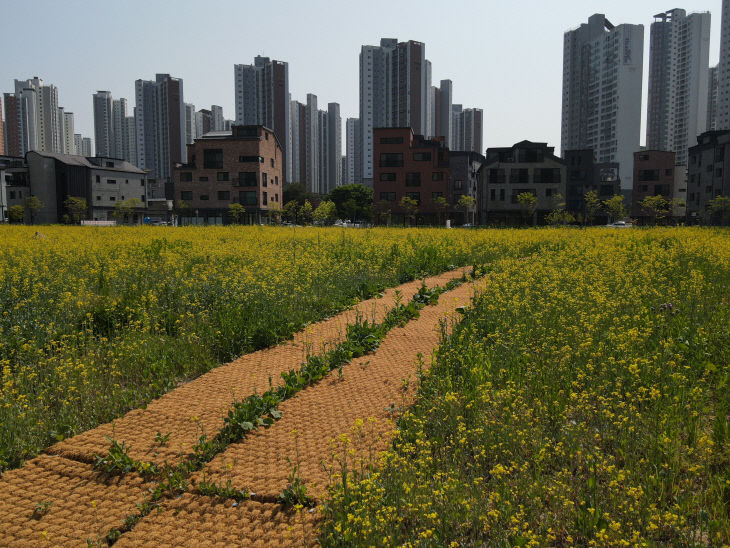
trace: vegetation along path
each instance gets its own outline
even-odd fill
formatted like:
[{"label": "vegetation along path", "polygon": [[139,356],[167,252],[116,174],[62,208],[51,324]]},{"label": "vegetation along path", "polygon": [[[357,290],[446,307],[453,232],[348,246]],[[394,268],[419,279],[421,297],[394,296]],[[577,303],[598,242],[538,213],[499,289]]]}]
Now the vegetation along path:
[{"label": "vegetation along path", "polygon": [[[319,462],[329,457],[329,441],[360,419],[376,418],[369,423],[381,449],[391,425],[386,419],[398,408],[409,403],[419,355],[427,356],[438,342],[440,321],[471,299],[471,284],[459,286],[436,303],[438,292],[427,288],[452,288],[464,272],[456,270],[421,281],[407,283],[296,334],[292,341],[244,356],[166,394],[143,409],[134,410],[118,420],[63,441],[17,470],[8,471],[0,477],[0,491],[9,494],[0,501],[1,545],[28,545],[47,540],[55,545],[76,545],[87,540],[97,544],[119,541],[119,545],[230,542],[296,543],[313,537],[317,513],[284,511],[300,502],[314,501],[329,481]],[[293,374],[303,362],[317,365],[319,356],[337,356],[352,337],[353,325],[377,340],[375,354],[355,360],[343,374],[342,367],[357,351],[331,362],[339,368],[292,399],[285,385],[288,378],[304,378]],[[262,416],[282,418],[268,428],[258,430],[241,443],[231,435],[232,404],[256,401],[260,393],[282,394],[278,410],[266,409]],[[277,500],[290,487],[291,500]],[[434,304],[417,310],[412,304],[420,302]],[[294,491],[288,484],[294,471]],[[226,527],[217,527],[218,520],[225,520]]]}]

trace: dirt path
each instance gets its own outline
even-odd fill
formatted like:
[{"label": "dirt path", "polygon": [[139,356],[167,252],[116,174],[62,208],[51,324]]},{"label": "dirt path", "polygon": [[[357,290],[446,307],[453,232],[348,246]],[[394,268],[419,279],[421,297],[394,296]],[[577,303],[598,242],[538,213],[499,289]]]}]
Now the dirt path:
[{"label": "dirt path", "polygon": [[[343,379],[335,371],[322,381],[279,405],[284,416],[269,428],[256,431],[240,443],[232,445],[191,478],[194,482],[203,480],[254,491],[254,500],[234,507],[232,502],[222,503],[208,497],[191,494],[170,502],[160,515],[153,513],[141,520],[132,531],[122,536],[117,546],[145,546],[165,539],[162,544],[195,546],[208,544],[270,546],[310,545],[316,540],[318,512],[305,510],[287,512],[274,501],[286,487],[295,464],[310,496],[322,497],[328,484],[338,479],[343,451],[348,453],[349,467],[358,466],[357,459],[365,459],[386,447],[392,436],[394,411],[411,404],[415,393],[416,375],[419,363],[429,366],[432,352],[439,342],[442,322],[457,315],[456,308],[470,303],[474,289],[473,284],[466,284],[442,296],[438,304],[423,308],[419,318],[389,332],[378,350],[372,355],[356,360],[345,368]],[[221,521],[221,530],[207,526],[208,520]],[[343,433],[351,441],[345,443]]]},{"label": "dirt path", "polygon": [[[54,445],[46,454],[31,460],[22,468],[5,472],[0,478],[0,546],[72,545],[100,541],[112,527],[119,527],[127,516],[135,512],[135,504],[143,499],[149,486],[137,474],[129,473],[122,477],[106,478],[93,470],[94,454],[107,454],[109,446],[108,435],[129,445],[132,458],[158,463],[180,461],[203,432],[213,435],[223,423],[223,418],[234,399],[269,389],[269,380],[278,385],[281,372],[298,368],[308,353],[318,352],[322,344],[336,343],[344,339],[346,326],[359,315],[379,322],[397,301],[397,290],[407,303],[422,284],[414,281],[386,291],[383,297],[364,301],[355,308],[308,327],[284,344],[247,355],[214,370],[152,402],[146,409],[134,410],[119,419]],[[283,512],[279,505],[247,502],[235,507],[230,503],[217,503],[208,498],[187,494],[169,503],[165,515],[153,513],[160,521],[160,528],[143,543],[147,545],[164,545],[167,537],[171,545],[201,545],[230,542],[222,536],[224,527],[205,525],[219,515],[242,544],[260,545],[255,540],[273,535],[263,545],[275,545],[274,538],[289,546],[295,538],[311,538],[317,515],[305,512],[293,517]],[[426,279],[428,287],[439,286],[463,274],[461,269]],[[459,290],[442,295],[439,305],[422,309],[420,322],[425,318],[435,319],[434,313]],[[123,536],[120,542],[136,542],[135,529]],[[183,534],[178,517],[187,515],[185,522],[192,532]],[[154,439],[158,433],[171,435],[164,446]],[[431,345],[423,349],[427,353],[438,342],[438,334],[434,331]],[[140,534],[144,532],[151,515],[139,522]],[[163,523],[168,523],[172,537],[163,536]],[[401,381],[394,369],[391,380],[394,386]],[[285,414],[297,413],[281,404]],[[280,477],[272,475],[271,490]],[[335,386],[325,379],[322,386]],[[176,509],[172,505],[186,505]],[[288,474],[288,467],[281,471]]]}]

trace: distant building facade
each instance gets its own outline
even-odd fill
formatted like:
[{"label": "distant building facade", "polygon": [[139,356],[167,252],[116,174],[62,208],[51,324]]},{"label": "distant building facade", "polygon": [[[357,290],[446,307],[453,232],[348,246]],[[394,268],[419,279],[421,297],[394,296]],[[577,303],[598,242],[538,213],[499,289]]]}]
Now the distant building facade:
[{"label": "distant building facade", "polygon": [[[594,191],[601,202],[621,193],[620,182],[620,172],[618,163],[596,163],[593,150],[585,149],[579,150],[565,151],[563,156],[567,166],[566,199],[566,209],[575,215],[587,215],[586,209],[585,194]],[[598,211],[596,220],[608,222],[608,216]]]},{"label": "distant building facade", "polygon": [[677,155],[672,151],[649,150],[643,150],[635,153],[634,158],[634,187],[632,196],[631,213],[632,218],[647,220],[651,212],[644,209],[640,204],[646,197],[655,196],[661,196],[670,203],[675,197],[675,180],[677,167],[683,174],[683,167],[676,164]]},{"label": "distant building facade", "polygon": [[697,144],[689,149],[687,193],[687,221],[693,223],[709,223],[713,221],[712,217],[708,209],[711,201],[718,196],[730,197],[730,169],[724,169],[730,165],[730,130],[718,130],[704,133],[697,138]]}]

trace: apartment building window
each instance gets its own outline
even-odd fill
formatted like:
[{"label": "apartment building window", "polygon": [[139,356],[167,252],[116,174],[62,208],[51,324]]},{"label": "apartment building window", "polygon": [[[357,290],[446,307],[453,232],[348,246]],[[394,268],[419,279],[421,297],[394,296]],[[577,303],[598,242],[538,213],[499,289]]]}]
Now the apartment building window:
[{"label": "apartment building window", "polygon": [[275,160],[273,158],[270,160],[270,164],[272,168],[275,167]]},{"label": "apartment building window", "polygon": [[229,172],[217,172],[217,181],[228,181],[229,179]]},{"label": "apartment building window", "polygon": [[717,147],[715,150],[715,162],[719,162],[724,160],[724,147]]},{"label": "apartment building window", "polygon": [[207,182],[209,180],[208,176],[200,176],[199,179],[200,182]]},{"label": "apartment building window", "polygon": [[659,180],[660,176],[660,170],[639,170],[638,175],[640,181],[655,181]]},{"label": "apartment building window", "polygon": [[203,201],[208,201],[209,199],[209,195],[205,194],[201,194],[200,196],[200,200]]},{"label": "apartment building window", "polygon": [[277,186],[278,186],[278,176],[275,176],[275,180],[274,185]]},{"label": "apartment building window", "polygon": [[401,137],[381,137],[380,140],[380,144],[402,144],[403,142],[403,138]]},{"label": "apartment building window", "polygon": [[117,199],[113,196],[111,196],[110,198],[110,202],[111,200],[112,202],[116,200]]},{"label": "apartment building window", "polygon": [[279,202],[279,198],[278,193],[275,193],[274,201],[277,202]]},{"label": "apartment building window", "polygon": [[442,172],[432,172],[432,181],[443,181],[444,179],[444,173]]},{"label": "apartment building window", "polygon": [[108,184],[116,184],[117,181],[112,179],[107,179],[106,182]]},{"label": "apartment building window", "polygon": [[394,192],[380,192],[380,200],[383,201],[389,201],[394,202],[396,199],[396,193]]},{"label": "apartment building window", "polygon": [[239,191],[239,200],[242,205],[257,205],[257,198],[256,191]]},{"label": "apartment building window", "polygon": [[230,191],[217,191],[217,199],[219,200],[223,200],[225,201],[230,200]]},{"label": "apartment building window", "polygon": [[266,173],[262,173],[262,185],[263,187],[267,187],[267,175]]},{"label": "apartment building window", "polygon": [[505,189],[503,188],[501,189],[500,190],[500,201],[505,201]]},{"label": "apartment building window", "polygon": [[461,180],[456,180],[455,183],[454,188],[457,190],[461,190],[463,187],[463,181]]},{"label": "apartment building window", "polygon": [[420,172],[410,172],[406,174],[406,186],[421,186],[421,176]]},{"label": "apartment building window", "polygon": [[529,169],[525,168],[510,169],[510,184],[523,184],[529,182]]},{"label": "apartment building window", "polygon": [[488,175],[488,184],[506,184],[505,169],[490,169]]},{"label": "apartment building window", "polygon": [[384,172],[380,174],[380,181],[396,181],[396,173],[388,172]]},{"label": "apartment building window", "polygon": [[223,153],[222,149],[205,149],[204,152],[204,169],[219,169],[223,168]]},{"label": "apartment building window", "polygon": [[561,172],[559,168],[541,168],[535,169],[533,175],[535,183],[550,184],[557,184],[561,182]]},{"label": "apartment building window", "polygon": [[146,197],[145,195],[141,195],[140,198],[142,202],[145,202],[146,201]]},{"label": "apartment building window", "polygon": [[431,152],[417,152],[413,153],[413,160],[416,161],[430,161],[432,156],[431,157]]},{"label": "apartment building window", "polygon": [[193,195],[192,191],[181,191],[181,200],[187,201],[191,201],[193,199]]},{"label": "apartment building window", "polygon": [[112,161],[109,161],[105,162],[106,167],[114,168],[114,162]]},{"label": "apartment building window", "polygon": [[403,153],[380,153],[380,167],[403,167]]},{"label": "apartment building window", "polygon": [[[96,196],[96,201],[101,201],[101,196]],[[12,196],[11,197],[12,199]]]},{"label": "apartment building window", "polygon": [[490,191],[490,200],[492,201],[496,201],[496,189],[492,188]]},{"label": "apartment building window", "polygon": [[406,192],[406,196],[416,201],[416,203],[420,205],[420,192]]},{"label": "apartment building window", "polygon": [[648,192],[648,185],[644,184],[642,185],[640,185],[640,192]]},{"label": "apartment building window", "polygon": [[242,163],[263,163],[264,159],[260,156],[239,156],[239,162]]},{"label": "apartment building window", "polygon": [[257,173],[255,172],[239,172],[238,180],[239,186],[257,186],[258,182]]},{"label": "apartment building window", "polygon": [[181,172],[180,175],[180,182],[192,182],[193,178],[193,176],[192,172]]}]

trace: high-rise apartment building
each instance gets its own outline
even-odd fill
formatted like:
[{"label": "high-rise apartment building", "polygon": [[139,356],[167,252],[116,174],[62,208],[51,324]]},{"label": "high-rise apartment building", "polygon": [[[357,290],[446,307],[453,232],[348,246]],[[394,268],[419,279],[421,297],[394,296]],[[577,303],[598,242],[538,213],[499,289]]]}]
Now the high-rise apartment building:
[{"label": "high-rise apartment building", "polygon": [[562,117],[561,150],[593,149],[598,163],[619,162],[622,175],[622,191],[630,196],[633,186],[633,153],[640,147],[644,25],[623,24],[615,26],[602,14],[595,14],[577,29],[566,32],[564,36]]},{"label": "high-rise apartment building", "polygon": [[224,131],[225,127],[225,120],[223,114],[223,110],[221,106],[215,105],[211,105],[212,127],[213,131]]},{"label": "high-rise apartment building", "polygon": [[694,145],[697,136],[704,131],[707,123],[710,26],[711,20],[710,13],[694,13],[687,16],[686,11],[681,9],[674,9],[655,15],[655,22],[651,25],[646,146],[650,150],[675,152],[677,165],[686,165],[688,148]]},{"label": "high-rise apartment building", "polygon": [[362,176],[361,172],[362,164],[361,160],[362,148],[361,144],[362,134],[360,127],[360,118],[348,118],[346,122],[346,168],[343,174],[343,178],[346,184],[353,184],[362,182]]},{"label": "high-rise apartment building", "polygon": [[185,117],[182,79],[172,77],[168,74],[157,74],[154,81],[140,80],[135,81],[135,96],[136,104],[135,113],[137,164],[140,168],[150,170],[150,177],[159,180],[170,181],[173,165],[186,161],[185,138]]},{"label": "high-rise apartment building", "polygon": [[317,129],[317,135],[318,143],[317,147],[318,177],[319,179],[318,192],[322,194],[328,193],[329,189],[329,163],[328,159],[329,143],[329,132],[328,128],[329,122],[327,111],[322,110],[318,110],[317,115],[318,122]]},{"label": "high-rise apartment building", "polygon": [[6,154],[4,132],[5,134],[4,127],[3,115],[2,102],[2,98],[0,98],[0,154],[4,155]]},{"label": "high-rise apartment building", "polygon": [[73,155],[79,154],[75,145],[74,134],[75,129],[74,116],[73,112],[60,112],[62,109],[59,108],[59,118],[60,118],[62,127],[62,152],[66,154]]},{"label": "high-rise apartment building", "polygon": [[192,144],[198,136],[196,132],[196,128],[195,117],[196,114],[195,109],[195,105],[190,103],[184,103],[185,117],[185,144]]},{"label": "high-rise apartment building", "polygon": [[425,57],[425,43],[411,41],[398,43],[397,39],[385,38],[380,40],[380,46],[363,45],[361,49],[359,64],[361,145],[362,181],[371,184],[373,175],[373,129],[380,127],[411,127],[418,135],[429,131],[429,119],[428,113],[430,86],[430,64]]},{"label": "high-rise apartment building", "polygon": [[308,191],[316,193],[320,193],[319,162],[319,115],[317,107],[317,96],[313,94],[307,94],[307,101],[305,109],[305,161],[306,169],[304,182]]},{"label": "high-rise apartment building", "polygon": [[105,157],[115,157],[114,144],[113,119],[113,99],[110,91],[97,91],[93,96],[94,130],[94,137],[96,145],[96,154]]},{"label": "high-rise apartment building", "polygon": [[452,104],[451,113],[451,134],[449,140],[451,144],[450,149],[457,151],[464,151],[464,121],[463,104]]},{"label": "high-rise apartment building", "polygon": [[126,98],[121,98],[112,102],[112,126],[114,146],[114,156],[112,157],[129,161],[130,153],[128,148],[127,127],[126,123],[128,103]]},{"label": "high-rise apartment building", "polygon": [[288,182],[304,182],[305,175],[306,171],[305,164],[306,151],[304,150],[305,140],[304,122],[305,123],[304,105],[298,101],[292,100],[290,103],[290,136],[288,145],[290,160],[290,168],[291,180]]},{"label": "high-rise apartment building", "polygon": [[730,0],[722,0],[721,29],[721,40],[718,73],[718,103],[716,127],[717,130],[730,130]]},{"label": "high-rise apartment building", "polygon": [[452,119],[453,87],[451,79],[441,80],[439,88],[434,88],[435,92],[433,109],[434,107],[434,137],[443,137],[447,147],[453,149],[450,142],[452,135]]},{"label": "high-rise apartment building", "polygon": [[82,135],[76,132],[73,136],[74,146],[77,155],[83,155]]},{"label": "high-rise apartment building", "polygon": [[9,153],[21,156],[31,150],[37,150],[51,152],[60,152],[62,146],[60,141],[62,133],[59,119],[58,90],[55,85],[46,85],[38,76],[28,80],[15,80],[15,94],[5,94],[6,113],[5,122]]},{"label": "high-rise apartment building", "polygon": [[22,148],[20,101],[16,95],[9,93],[4,93],[5,125],[5,132],[6,154],[12,156],[22,156],[25,152],[21,152]]},{"label": "high-rise apartment building", "polygon": [[463,137],[464,146],[462,150],[467,151],[482,153],[483,119],[483,114],[482,109],[476,108],[468,108],[463,111],[463,123],[464,139]]},{"label": "high-rise apartment building", "polygon": [[337,103],[328,103],[327,117],[328,145],[327,151],[328,177],[327,192],[338,186],[342,186],[342,165],[341,161],[342,153],[342,126],[340,112],[340,105]]},{"label": "high-rise apartment building", "polygon": [[128,152],[128,157],[123,158],[133,165],[138,166],[137,160],[136,131],[136,124],[134,116],[127,116],[124,121],[125,125],[125,135],[127,142],[125,150],[126,155]]},{"label": "high-rise apartment building", "polygon": [[712,131],[717,129],[718,102],[719,88],[719,66],[709,67],[708,76],[708,87],[707,108],[706,131]]},{"label": "high-rise apartment building", "polygon": [[280,142],[284,151],[285,164],[283,172],[287,178],[290,177],[288,144],[290,137],[290,102],[288,68],[288,63],[270,59],[266,57],[256,56],[253,65],[238,64],[234,65],[236,124],[263,125],[273,130]]}]

